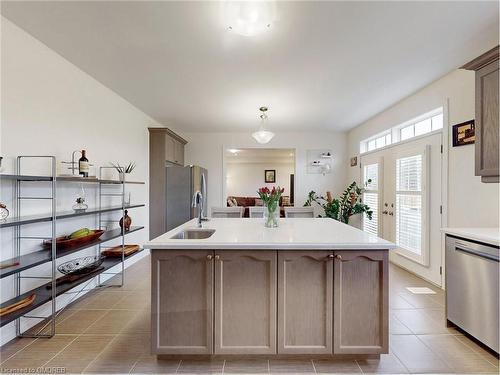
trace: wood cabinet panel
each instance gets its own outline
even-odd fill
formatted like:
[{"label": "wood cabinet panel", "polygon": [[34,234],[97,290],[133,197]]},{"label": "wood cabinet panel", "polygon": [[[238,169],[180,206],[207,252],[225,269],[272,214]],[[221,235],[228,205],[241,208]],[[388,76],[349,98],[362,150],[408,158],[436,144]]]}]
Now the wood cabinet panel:
[{"label": "wood cabinet panel", "polygon": [[180,142],[176,140],[175,142],[174,157],[174,162],[182,166],[184,165],[184,145]]},{"label": "wood cabinet panel", "polygon": [[487,65],[476,71],[476,142],[475,144],[476,158],[475,164],[476,168],[476,174],[488,178],[483,182],[494,182],[491,177],[499,177],[499,88],[498,84],[499,80],[499,64],[498,60]]},{"label": "wood cabinet panel", "polygon": [[276,260],[277,256],[276,251],[216,251],[215,268],[215,354],[276,354]]},{"label": "wood cabinet panel", "polygon": [[152,352],[158,354],[212,354],[213,344],[213,251],[174,251],[152,250]]},{"label": "wood cabinet panel", "polygon": [[334,263],[334,315],[333,348],[334,354],[375,354],[388,353],[388,250],[379,251],[336,251]]},{"label": "wood cabinet panel", "polygon": [[176,140],[168,134],[165,134],[165,160],[170,162],[175,163],[175,158]]},{"label": "wood cabinet panel", "polygon": [[278,257],[278,354],[332,354],[333,264],[333,253],[329,251],[295,251],[283,252],[279,251]]}]

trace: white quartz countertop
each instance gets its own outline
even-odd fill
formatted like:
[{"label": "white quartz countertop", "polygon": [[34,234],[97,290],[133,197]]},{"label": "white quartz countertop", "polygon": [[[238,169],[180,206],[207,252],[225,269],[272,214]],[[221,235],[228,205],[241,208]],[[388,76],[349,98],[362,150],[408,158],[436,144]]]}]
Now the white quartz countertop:
[{"label": "white quartz countertop", "polygon": [[337,249],[360,250],[392,249],[396,247],[393,243],[369,234],[353,227],[328,218],[280,218],[279,228],[265,228],[263,219],[247,218],[215,218],[203,222],[203,227],[207,229],[215,229],[215,233],[211,237],[204,239],[170,239],[176,234],[186,229],[196,228],[197,220],[192,220],[152,240],[144,245],[145,248],[154,249],[249,249],[317,250],[322,249],[329,250]]},{"label": "white quartz countertop", "polygon": [[500,228],[491,227],[481,228],[442,228],[441,231],[447,234],[463,238],[477,241],[493,245],[498,246],[500,245]]}]

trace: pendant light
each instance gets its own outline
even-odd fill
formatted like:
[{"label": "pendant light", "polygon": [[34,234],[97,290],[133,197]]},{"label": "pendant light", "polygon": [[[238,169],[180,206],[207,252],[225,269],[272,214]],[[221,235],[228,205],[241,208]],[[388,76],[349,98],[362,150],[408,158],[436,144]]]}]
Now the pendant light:
[{"label": "pendant light", "polygon": [[266,130],[265,124],[266,124],[268,118],[266,113],[268,109],[267,107],[260,107],[259,110],[263,113],[260,115],[261,121],[260,127],[258,131],[253,133],[252,136],[258,143],[262,144],[266,144],[273,138],[275,134],[273,132]]}]

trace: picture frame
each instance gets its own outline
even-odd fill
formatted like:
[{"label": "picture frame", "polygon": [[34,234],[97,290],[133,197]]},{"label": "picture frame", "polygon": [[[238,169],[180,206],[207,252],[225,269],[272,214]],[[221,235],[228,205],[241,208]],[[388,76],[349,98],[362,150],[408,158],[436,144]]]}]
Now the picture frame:
[{"label": "picture frame", "polygon": [[355,157],[351,157],[350,160],[350,166],[352,167],[357,166],[357,156],[353,156]]},{"label": "picture frame", "polygon": [[467,145],[475,143],[475,120],[470,120],[465,122],[457,124],[452,126],[452,142],[453,140],[452,146],[455,147]]},{"label": "picture frame", "polygon": [[265,170],[265,183],[275,183],[276,181],[276,170]]}]

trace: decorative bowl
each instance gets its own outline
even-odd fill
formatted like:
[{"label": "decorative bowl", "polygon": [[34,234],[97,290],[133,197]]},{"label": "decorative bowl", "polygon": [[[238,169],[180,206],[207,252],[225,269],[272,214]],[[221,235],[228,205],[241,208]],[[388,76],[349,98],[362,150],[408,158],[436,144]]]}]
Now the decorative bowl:
[{"label": "decorative bowl", "polygon": [[85,257],[77,258],[70,261],[64,263],[58,266],[58,271],[62,273],[67,275],[69,274],[73,275],[78,274],[84,274],[89,273],[98,268],[104,261],[105,257],[101,256],[87,256]]},{"label": "decorative bowl", "polygon": [[[57,250],[59,250],[74,247],[81,246],[91,241],[97,240],[106,231],[102,230],[94,230],[92,234],[86,236],[73,239],[69,239],[67,236],[63,236],[56,238],[56,244]],[[44,246],[49,247],[52,245],[52,240],[45,240],[43,243]]]}]

